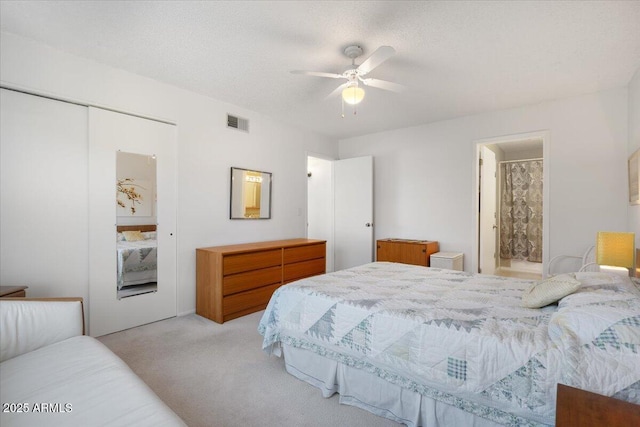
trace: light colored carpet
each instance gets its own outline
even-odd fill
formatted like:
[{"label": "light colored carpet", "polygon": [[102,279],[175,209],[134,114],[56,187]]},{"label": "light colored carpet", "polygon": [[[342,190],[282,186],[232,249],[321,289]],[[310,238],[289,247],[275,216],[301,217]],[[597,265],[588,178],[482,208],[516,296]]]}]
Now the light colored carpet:
[{"label": "light colored carpet", "polygon": [[191,427],[314,426],[348,426],[353,427],[398,426],[398,424],[354,407],[339,404],[337,394],[328,399],[322,397],[320,390],[291,376],[285,371],[283,358],[268,355],[261,350],[262,337],[257,333],[257,326],[262,315],[262,311],[220,325],[194,314],[162,321],[101,337],[100,341],[121,357],[142,380]]}]

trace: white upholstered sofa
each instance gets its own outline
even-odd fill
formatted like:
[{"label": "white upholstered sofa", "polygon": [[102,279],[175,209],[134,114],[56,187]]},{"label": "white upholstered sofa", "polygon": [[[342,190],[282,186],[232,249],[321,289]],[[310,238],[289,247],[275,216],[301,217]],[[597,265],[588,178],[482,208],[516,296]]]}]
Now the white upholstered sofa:
[{"label": "white upholstered sofa", "polygon": [[0,414],[0,423],[3,427],[16,426],[133,426],[185,426],[182,420],[154,394],[152,390],[119,358],[98,340],[84,335],[82,300],[78,298],[60,299],[43,301],[11,298],[0,300],[0,396],[2,407]]}]

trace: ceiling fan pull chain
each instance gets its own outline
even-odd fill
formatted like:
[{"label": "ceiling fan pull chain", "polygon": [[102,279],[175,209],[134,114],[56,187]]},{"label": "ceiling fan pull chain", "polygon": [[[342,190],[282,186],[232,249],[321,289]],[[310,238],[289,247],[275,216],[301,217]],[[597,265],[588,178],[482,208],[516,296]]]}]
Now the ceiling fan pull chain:
[{"label": "ceiling fan pull chain", "polygon": [[341,116],[344,120],[345,117],[344,110],[344,100],[341,96],[340,99],[341,99],[342,111]]}]

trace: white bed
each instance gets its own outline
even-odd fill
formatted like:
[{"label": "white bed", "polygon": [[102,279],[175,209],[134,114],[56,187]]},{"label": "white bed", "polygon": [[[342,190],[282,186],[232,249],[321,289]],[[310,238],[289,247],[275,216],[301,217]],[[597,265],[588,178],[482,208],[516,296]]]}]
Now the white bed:
[{"label": "white bed", "polygon": [[539,309],[521,308],[521,295],[534,282],[530,281],[391,263],[371,263],[363,266],[302,280],[279,288],[272,297],[259,326],[265,350],[277,355],[284,353],[287,371],[321,389],[325,397],[338,391],[342,403],[354,405],[409,426],[433,426],[554,425],[556,388],[558,382],[640,404],[640,293],[627,277],[597,273],[575,275],[581,283],[580,289],[555,304]]},{"label": "white bed", "polygon": [[143,232],[144,240],[130,241],[126,241],[118,232],[117,247],[117,289],[120,290],[127,286],[142,285],[157,282],[157,241],[155,232]]}]

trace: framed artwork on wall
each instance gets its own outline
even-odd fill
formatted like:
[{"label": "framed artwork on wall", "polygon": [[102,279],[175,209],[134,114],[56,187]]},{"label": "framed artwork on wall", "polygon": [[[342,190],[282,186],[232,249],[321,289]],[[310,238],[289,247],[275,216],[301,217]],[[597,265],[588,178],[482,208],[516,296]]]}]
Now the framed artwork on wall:
[{"label": "framed artwork on wall", "polygon": [[640,149],[637,149],[629,158],[628,164],[629,178],[629,201],[630,205],[640,205]]}]

